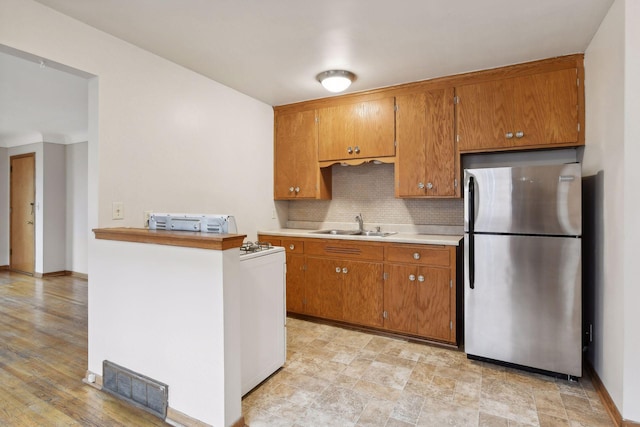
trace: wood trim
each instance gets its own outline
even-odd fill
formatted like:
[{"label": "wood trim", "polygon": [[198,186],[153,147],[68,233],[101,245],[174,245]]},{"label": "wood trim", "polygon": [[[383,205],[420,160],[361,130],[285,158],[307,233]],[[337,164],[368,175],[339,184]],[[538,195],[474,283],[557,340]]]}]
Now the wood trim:
[{"label": "wood trim", "polygon": [[[412,93],[417,91],[438,89],[522,76],[571,68],[583,69],[584,54],[575,54],[551,58],[485,70],[447,76],[366,91],[278,106],[273,107],[276,116],[281,113],[321,108],[343,104],[357,103]],[[581,117],[582,128],[584,128],[584,121]]]},{"label": "wood trim", "polygon": [[9,270],[9,266],[7,265],[3,265],[1,266],[0,267],[0,271],[7,270]]},{"label": "wood trim", "polygon": [[584,366],[590,377],[591,377],[592,383],[606,410],[616,427],[640,427],[640,423],[623,419],[622,416],[610,395],[590,362],[585,360]]},{"label": "wood trim", "polygon": [[66,275],[80,279],[88,280],[88,274],[71,271],[65,271]]},{"label": "wood trim", "polygon": [[53,277],[65,276],[69,275],[67,271],[65,270],[61,270],[63,271],[50,272],[41,274],[42,278]]},{"label": "wood trim", "polygon": [[196,232],[176,231],[153,230],[134,228],[103,228],[101,229],[93,229],[96,239],[132,242],[196,248],[215,250],[225,250],[240,247],[247,235],[231,234],[217,234]]}]

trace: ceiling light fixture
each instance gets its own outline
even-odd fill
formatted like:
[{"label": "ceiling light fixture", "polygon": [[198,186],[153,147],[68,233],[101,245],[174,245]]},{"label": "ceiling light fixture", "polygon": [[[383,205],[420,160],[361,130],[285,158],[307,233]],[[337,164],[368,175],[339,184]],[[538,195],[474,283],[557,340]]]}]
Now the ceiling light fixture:
[{"label": "ceiling light fixture", "polygon": [[347,89],[356,78],[355,74],[351,72],[344,70],[329,70],[321,73],[316,76],[316,78],[328,91],[336,93],[341,92]]}]

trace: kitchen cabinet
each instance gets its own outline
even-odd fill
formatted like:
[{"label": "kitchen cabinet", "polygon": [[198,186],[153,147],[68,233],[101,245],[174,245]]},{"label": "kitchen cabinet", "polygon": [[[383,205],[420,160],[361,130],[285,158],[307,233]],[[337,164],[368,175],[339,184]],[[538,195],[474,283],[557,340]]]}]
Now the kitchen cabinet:
[{"label": "kitchen cabinet", "polygon": [[490,150],[506,150],[579,145],[580,126],[579,121],[578,94],[579,84],[577,67],[559,70],[457,86],[456,90],[456,123],[458,146],[459,152],[476,152]]},{"label": "kitchen cabinet", "polygon": [[455,268],[451,268],[455,260],[455,249],[442,246],[393,245],[386,248],[385,257],[384,312],[384,325],[387,329],[447,342],[456,342],[456,297],[454,284],[455,280]]},{"label": "kitchen cabinet", "polygon": [[452,246],[428,245],[336,239],[308,238],[294,238],[260,235],[259,240],[284,245],[287,255],[287,312],[346,323],[359,326],[453,344],[457,344],[456,316],[461,312],[456,295],[456,259],[458,247]]},{"label": "kitchen cabinet", "polygon": [[396,123],[397,157],[395,167],[395,195],[402,198],[427,197],[455,197],[459,195],[458,180],[459,158],[456,154],[454,131],[454,89],[452,88],[424,91],[396,97]]},{"label": "kitchen cabinet", "polygon": [[315,110],[293,112],[277,114],[275,118],[275,133],[274,200],[309,199],[331,199],[331,169],[320,169],[318,162],[318,134]]},{"label": "kitchen cabinet", "polygon": [[318,109],[318,157],[321,162],[325,161],[346,160],[395,156],[394,97],[385,98],[349,104],[340,104]]}]

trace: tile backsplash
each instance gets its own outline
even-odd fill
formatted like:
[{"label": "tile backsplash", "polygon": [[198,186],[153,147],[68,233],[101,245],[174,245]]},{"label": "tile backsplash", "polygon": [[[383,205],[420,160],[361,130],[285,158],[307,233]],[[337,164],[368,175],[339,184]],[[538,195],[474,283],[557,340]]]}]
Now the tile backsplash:
[{"label": "tile backsplash", "polygon": [[338,165],[332,166],[333,182],[332,200],[298,200],[289,202],[288,211],[288,221],[294,222],[355,223],[355,216],[361,213],[366,223],[459,226],[463,226],[463,199],[398,199],[394,197],[394,166],[389,164],[369,164],[345,167]]}]

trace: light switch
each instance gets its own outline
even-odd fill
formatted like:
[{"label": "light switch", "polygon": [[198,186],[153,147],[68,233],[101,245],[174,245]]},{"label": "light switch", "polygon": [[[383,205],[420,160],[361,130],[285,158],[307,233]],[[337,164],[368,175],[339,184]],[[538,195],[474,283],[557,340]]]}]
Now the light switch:
[{"label": "light switch", "polygon": [[124,206],[123,202],[113,202],[112,205],[112,219],[115,220],[120,220],[124,219]]}]

